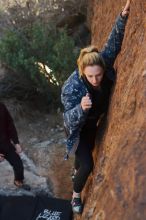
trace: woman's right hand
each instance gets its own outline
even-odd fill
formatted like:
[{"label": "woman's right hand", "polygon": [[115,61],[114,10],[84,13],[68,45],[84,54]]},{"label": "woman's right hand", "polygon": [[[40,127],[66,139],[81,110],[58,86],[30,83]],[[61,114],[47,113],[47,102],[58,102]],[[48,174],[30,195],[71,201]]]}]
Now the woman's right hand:
[{"label": "woman's right hand", "polygon": [[81,101],[81,106],[83,110],[84,111],[89,110],[92,106],[92,102],[88,93],[87,92],[86,96],[83,97]]}]

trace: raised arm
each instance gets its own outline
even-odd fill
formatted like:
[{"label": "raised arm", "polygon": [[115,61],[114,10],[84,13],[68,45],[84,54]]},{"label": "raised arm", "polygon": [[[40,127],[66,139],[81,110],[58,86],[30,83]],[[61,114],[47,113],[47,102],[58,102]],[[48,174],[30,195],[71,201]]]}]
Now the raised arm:
[{"label": "raised arm", "polygon": [[123,39],[124,35],[125,27],[128,16],[129,13],[131,0],[127,0],[127,2],[123,10],[120,15],[119,15],[111,32],[108,38],[108,40],[103,49],[101,52],[101,54],[104,59],[107,66],[113,66],[115,60],[119,52],[120,52]]}]

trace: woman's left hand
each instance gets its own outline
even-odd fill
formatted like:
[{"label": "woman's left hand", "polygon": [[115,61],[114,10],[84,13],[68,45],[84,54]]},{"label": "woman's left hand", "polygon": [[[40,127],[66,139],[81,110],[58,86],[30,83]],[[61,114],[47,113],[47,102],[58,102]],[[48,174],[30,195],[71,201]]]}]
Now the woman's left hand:
[{"label": "woman's left hand", "polygon": [[123,18],[124,17],[127,16],[129,14],[130,8],[131,0],[127,0],[125,7],[123,9],[121,14]]}]

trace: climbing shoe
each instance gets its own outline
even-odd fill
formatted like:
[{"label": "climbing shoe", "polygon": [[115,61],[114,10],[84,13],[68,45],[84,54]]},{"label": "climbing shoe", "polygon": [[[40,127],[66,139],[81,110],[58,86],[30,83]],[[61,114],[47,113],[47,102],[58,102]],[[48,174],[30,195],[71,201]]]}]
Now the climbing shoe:
[{"label": "climbing shoe", "polygon": [[17,188],[22,189],[29,191],[31,190],[31,187],[27,184],[26,184],[21,181],[16,181],[15,179],[14,184]]},{"label": "climbing shoe", "polygon": [[80,214],[82,213],[83,209],[83,205],[81,199],[82,198],[73,198],[71,203],[72,205],[72,209],[73,213]]}]

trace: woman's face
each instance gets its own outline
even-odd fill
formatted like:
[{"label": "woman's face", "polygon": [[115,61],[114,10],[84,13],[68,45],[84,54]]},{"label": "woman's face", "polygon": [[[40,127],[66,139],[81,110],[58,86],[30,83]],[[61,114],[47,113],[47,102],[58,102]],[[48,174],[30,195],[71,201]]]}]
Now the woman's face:
[{"label": "woman's face", "polygon": [[98,65],[92,65],[94,66],[89,66],[85,67],[84,72],[84,74],[89,82],[93,87],[98,88],[100,85],[103,78],[104,72],[102,67]]}]

